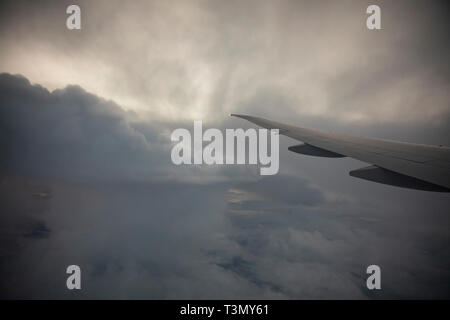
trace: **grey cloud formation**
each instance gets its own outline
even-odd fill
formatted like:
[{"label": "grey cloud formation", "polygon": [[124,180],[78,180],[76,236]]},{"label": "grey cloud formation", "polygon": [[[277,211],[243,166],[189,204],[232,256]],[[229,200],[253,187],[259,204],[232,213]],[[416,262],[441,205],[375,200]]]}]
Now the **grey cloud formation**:
[{"label": "grey cloud formation", "polygon": [[163,162],[157,155],[162,153],[158,139],[163,140],[154,129],[143,133],[132,127],[129,115],[111,101],[107,101],[87,93],[81,87],[73,86],[51,92],[42,87],[30,85],[27,79],[4,74],[0,78],[0,95],[2,100],[1,116],[2,144],[5,148],[5,155],[2,159],[2,168],[8,170],[19,170],[41,174],[46,176],[83,178],[87,177],[118,178],[117,175],[124,175],[128,178],[137,177],[144,173],[151,174],[152,163],[156,161]]},{"label": "grey cloud formation", "polygon": [[[124,2],[81,1],[84,28],[79,33],[65,30],[65,7],[73,2],[58,1],[30,2],[18,1],[0,4],[0,71],[23,75],[0,74],[0,294],[2,298],[283,298],[449,298],[450,270],[448,195],[400,189],[351,178],[347,171],[367,165],[352,159],[320,159],[291,153],[286,148],[299,142],[280,137],[280,173],[272,177],[260,177],[255,166],[174,166],[170,161],[170,132],[177,127],[193,128],[191,119],[202,120],[204,127],[228,128],[253,127],[243,120],[224,116],[230,111],[253,114],[298,125],[351,134],[449,146],[449,43],[444,40],[448,26],[448,4],[443,2],[381,1],[383,30],[375,33],[365,29],[365,2],[341,1],[195,1],[181,2],[145,1]],[[83,272],[83,291],[71,292],[65,288],[66,266],[79,263]],[[370,293],[365,287],[365,268],[372,263],[382,267],[382,291]]]},{"label": "grey cloud formation", "polygon": [[346,123],[412,123],[421,125],[431,122],[438,124],[449,117],[449,69],[447,61],[450,48],[446,38],[448,27],[448,3],[434,0],[432,4],[419,1],[376,1],[382,9],[382,31],[370,31],[365,27],[366,7],[374,1],[195,1],[133,1],[132,5],[117,1],[78,1],[82,9],[83,25],[81,31],[72,32],[65,28],[65,8],[70,2],[63,1],[34,3],[14,1],[2,9],[0,38],[5,45],[0,52],[0,70],[21,74],[52,89],[65,87],[67,83],[79,84],[98,95],[113,99],[125,108],[136,110],[153,118],[178,120],[187,119],[219,119],[220,115],[231,111],[252,112],[255,98],[271,92],[289,101],[288,105],[275,103],[268,109],[269,115],[277,115],[279,110],[298,121],[306,116],[323,117]]},{"label": "grey cloud formation", "polygon": [[[348,177],[346,172],[359,162],[342,159],[331,163],[290,153],[286,149],[292,141],[281,139],[281,173],[276,176],[262,178],[254,174],[240,174],[253,169],[232,167],[219,171],[185,171],[184,176],[196,175],[197,179],[173,179],[183,168],[170,165],[170,142],[159,135],[175,124],[137,121],[132,113],[123,112],[117,105],[88,93],[78,86],[50,92],[40,86],[33,86],[23,77],[2,74],[0,78],[1,122],[2,148],[7,151],[2,158],[1,203],[1,297],[6,298],[352,298],[448,298],[450,254],[448,250],[448,196],[376,185]],[[365,289],[365,268],[374,262],[383,269],[383,290],[377,294]],[[65,268],[71,264],[79,264],[83,271],[83,290],[75,293],[65,289]],[[228,119],[218,127],[233,127],[236,123]],[[229,179],[210,179],[219,174]]]}]

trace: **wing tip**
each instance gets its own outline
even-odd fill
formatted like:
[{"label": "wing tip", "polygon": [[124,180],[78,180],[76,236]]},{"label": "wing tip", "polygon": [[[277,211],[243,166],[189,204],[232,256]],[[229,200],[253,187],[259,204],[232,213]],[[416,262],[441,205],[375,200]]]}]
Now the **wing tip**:
[{"label": "wing tip", "polygon": [[228,116],[233,117],[238,117],[246,119],[247,118],[251,116],[240,114],[229,113]]}]

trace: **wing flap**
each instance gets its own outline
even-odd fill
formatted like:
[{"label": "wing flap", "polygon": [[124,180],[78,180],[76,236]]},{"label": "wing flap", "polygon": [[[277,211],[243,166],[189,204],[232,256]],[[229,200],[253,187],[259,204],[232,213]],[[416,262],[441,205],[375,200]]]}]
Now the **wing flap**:
[{"label": "wing flap", "polygon": [[421,180],[395,172],[372,165],[367,167],[366,167],[355,170],[349,172],[349,175],[355,177],[366,180],[379,183],[395,186],[412,189],[428,191],[441,192],[449,192],[450,190],[440,186]]}]

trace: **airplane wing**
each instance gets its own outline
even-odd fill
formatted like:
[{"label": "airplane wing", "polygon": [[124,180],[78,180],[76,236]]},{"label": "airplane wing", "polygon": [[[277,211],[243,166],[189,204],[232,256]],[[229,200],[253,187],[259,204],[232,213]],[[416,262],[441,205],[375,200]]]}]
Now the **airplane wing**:
[{"label": "airplane wing", "polygon": [[390,185],[420,190],[444,192],[450,192],[450,148],[445,146],[438,146],[408,143],[388,140],[362,137],[356,137],[340,134],[331,133],[289,125],[257,117],[235,114],[229,115],[242,118],[267,129],[279,129],[279,133],[304,143],[289,148],[289,150],[298,153],[315,156],[335,158],[347,156],[370,164],[370,166],[351,171],[349,175],[367,180]]}]

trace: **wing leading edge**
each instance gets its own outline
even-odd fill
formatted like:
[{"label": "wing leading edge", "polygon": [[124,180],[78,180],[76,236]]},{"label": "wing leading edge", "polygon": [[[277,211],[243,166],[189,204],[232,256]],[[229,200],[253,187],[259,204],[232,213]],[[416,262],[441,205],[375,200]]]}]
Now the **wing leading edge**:
[{"label": "wing leading edge", "polygon": [[450,192],[450,147],[408,143],[381,139],[361,137],[356,137],[340,134],[332,133],[289,125],[253,116],[234,114],[230,114],[230,116],[240,117],[266,129],[279,129],[279,133],[305,143],[301,145],[289,147],[291,151],[315,156],[328,157],[340,157],[347,156],[371,164],[371,166],[352,171],[349,175],[376,182],[408,188],[431,191]]}]

